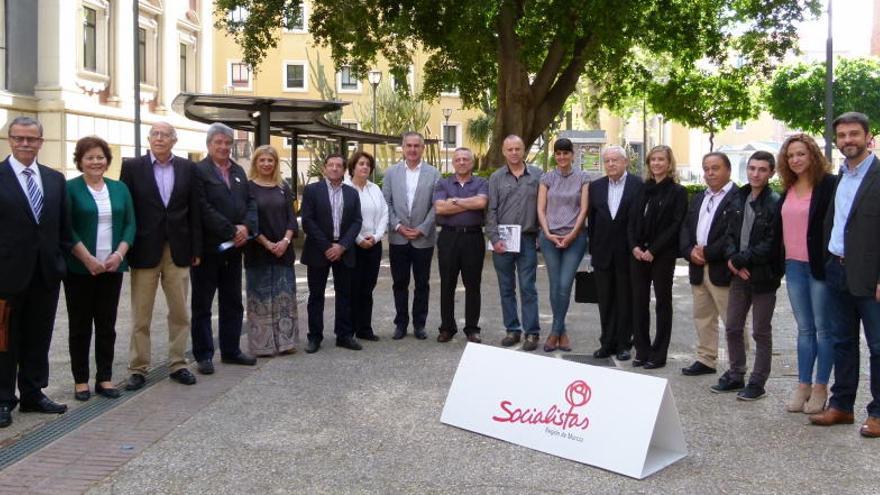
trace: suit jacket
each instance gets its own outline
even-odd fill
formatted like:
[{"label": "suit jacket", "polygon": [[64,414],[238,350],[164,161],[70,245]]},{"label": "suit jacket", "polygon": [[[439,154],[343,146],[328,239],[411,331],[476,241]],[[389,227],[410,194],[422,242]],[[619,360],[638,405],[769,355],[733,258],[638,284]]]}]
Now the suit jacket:
[{"label": "suit jacket", "polygon": [[628,243],[627,231],[630,211],[637,199],[641,196],[643,185],[642,179],[634,174],[627,174],[621,199],[616,216],[612,218],[608,201],[609,178],[605,176],[590,183],[589,188],[588,232],[589,238],[589,248],[593,266],[600,269],[607,269],[611,266],[614,254],[628,254],[630,250]]},{"label": "suit jacket", "polygon": [[195,182],[201,201],[201,208],[204,247],[205,252],[216,252],[219,245],[232,239],[236,232],[236,225],[246,225],[251,235],[257,232],[258,215],[256,203],[252,195],[245,172],[242,167],[230,161],[228,188],[212,159],[208,157],[195,165]]},{"label": "suit jacket", "polygon": [[[726,235],[728,224],[736,213],[738,189],[734,184],[715,209],[704,253],[709,269],[709,275],[711,283],[717,286],[729,286],[732,275],[726,265],[727,261],[725,255]],[[697,244],[697,227],[705,190],[694,195],[688,208],[688,212],[681,229],[679,241],[681,256],[689,262],[689,280],[692,285],[699,285],[703,283],[704,267],[692,263],[690,255],[692,250]]]},{"label": "suit jacket", "polygon": [[45,283],[50,287],[57,286],[66,273],[65,254],[72,246],[66,199],[66,182],[63,174],[43,165],[37,164],[42,184],[43,204],[38,224],[27,197],[7,157],[0,165],[0,262],[0,298],[13,297],[25,291],[34,276],[42,276]]},{"label": "suit jacket", "polygon": [[[844,254],[847,283],[850,293],[857,297],[874,297],[877,285],[880,284],[880,249],[878,249],[878,233],[880,233],[880,174],[880,160],[875,156],[855,195],[844,231]],[[835,202],[832,197],[826,214],[824,244],[827,248],[834,222]]]},{"label": "suit jacket", "polygon": [[[434,246],[436,237],[435,212],[433,201],[433,193],[436,182],[440,179],[440,173],[436,168],[422,161],[418,184],[411,209],[408,204],[406,186],[406,162],[400,162],[388,169],[384,175],[382,190],[388,204],[389,216],[388,239],[391,244],[403,245],[411,242],[414,248],[428,248]],[[416,240],[410,241],[396,231],[397,224],[416,228],[424,235]]]},{"label": "suit jacket", "polygon": [[173,262],[177,267],[190,267],[193,258],[202,256],[202,232],[198,194],[194,184],[194,162],[175,155],[172,164],[174,171],[174,184],[167,208],[163,203],[155,178],[149,152],[141,157],[125,159],[122,164],[120,179],[128,188],[133,200],[137,228],[134,243],[128,254],[129,266],[136,269],[157,267],[160,262],[165,243],[169,244]]},{"label": "suit jacket", "polygon": [[[301,224],[306,236],[301,257],[301,263],[308,266],[326,266],[331,264],[323,254],[333,244],[333,233],[332,212],[328,187],[323,179],[318,182],[307,185],[303,190],[301,208]],[[337,243],[346,248],[341,260],[347,267],[353,268],[355,264],[355,240],[361,229],[362,219],[359,194],[355,189],[343,183],[342,187],[343,199],[343,210],[340,226],[340,235]]]}]

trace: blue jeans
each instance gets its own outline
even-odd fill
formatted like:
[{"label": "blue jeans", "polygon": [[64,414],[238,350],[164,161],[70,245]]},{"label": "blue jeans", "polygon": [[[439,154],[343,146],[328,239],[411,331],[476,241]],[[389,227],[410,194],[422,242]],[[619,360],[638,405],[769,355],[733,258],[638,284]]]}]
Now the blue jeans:
[{"label": "blue jeans", "polygon": [[847,290],[845,268],[835,256],[826,263],[826,281],[831,297],[829,308],[834,347],[834,373],[835,381],[831,389],[832,395],[829,402],[831,406],[841,411],[852,412],[858,387],[860,359],[859,321],[863,324],[870,355],[870,389],[873,399],[867,406],[869,416],[880,417],[880,305],[874,297],[855,297]]},{"label": "blue jeans", "polygon": [[553,317],[551,333],[555,335],[563,335],[566,331],[565,320],[570,303],[572,287],[577,269],[583,257],[587,247],[587,233],[583,230],[567,248],[561,249],[544,237],[543,233],[539,236],[541,248],[547,268],[550,288],[549,296]]},{"label": "blue jeans", "polygon": [[[809,263],[795,260],[785,260],[785,275],[790,303],[798,328],[797,351],[799,382],[803,384],[828,384],[834,360],[834,352],[828,310],[830,299],[829,290],[825,282],[814,278],[811,273]],[[814,383],[813,379],[814,364],[816,370]]]},{"label": "blue jeans", "polygon": [[[536,288],[536,275],[537,263],[536,240],[535,235],[522,234],[519,253],[493,254],[493,262],[498,279],[504,326],[508,332],[520,332],[524,330],[528,334],[538,334],[540,330],[538,319],[538,300]],[[518,316],[516,297],[516,291],[517,277],[520,285],[520,296],[522,308],[522,324]]]}]

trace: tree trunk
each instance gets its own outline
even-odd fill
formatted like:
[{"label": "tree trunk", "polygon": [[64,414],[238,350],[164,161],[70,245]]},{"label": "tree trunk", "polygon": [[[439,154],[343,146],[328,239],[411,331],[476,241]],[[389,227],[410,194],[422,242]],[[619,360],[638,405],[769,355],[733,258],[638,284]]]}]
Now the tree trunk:
[{"label": "tree trunk", "polygon": [[710,153],[714,151],[714,134],[715,136],[714,130],[709,132],[709,137],[710,149],[709,151]]}]

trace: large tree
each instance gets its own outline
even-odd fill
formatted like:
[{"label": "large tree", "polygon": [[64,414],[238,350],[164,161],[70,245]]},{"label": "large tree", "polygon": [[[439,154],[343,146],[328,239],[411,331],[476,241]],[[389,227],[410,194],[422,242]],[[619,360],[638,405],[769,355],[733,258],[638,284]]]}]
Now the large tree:
[{"label": "large tree", "polygon": [[[766,91],[765,100],[773,117],[785,123],[789,126],[816,135],[823,134],[825,123],[825,65],[822,61],[813,63],[798,63],[780,67],[774,75]],[[875,125],[880,121],[880,63],[874,59],[862,58],[858,59],[840,59],[836,61],[834,69],[833,93],[833,114],[838,115],[847,111],[857,111],[865,113]]]},{"label": "large tree", "polygon": [[[313,0],[309,28],[317,43],[329,46],[337,65],[349,64],[362,75],[381,57],[390,62],[394,75],[404,77],[415,50],[424,50],[428,55],[423,74],[423,98],[433,99],[448,88],[457,88],[465,105],[476,106],[488,89],[495,88],[496,114],[490,158],[499,158],[498,147],[505,135],[518,134],[530,146],[558,114],[583,74],[598,87],[600,100],[612,103],[617,99],[645,89],[654,74],[633,55],[637,53],[667,57],[676,67],[691,68],[699,61],[721,64],[733,53],[759,72],[768,73],[775,61],[794,45],[796,38],[795,24],[818,9],[818,0],[361,0],[357,1]],[[300,17],[300,2],[289,0],[216,0],[219,26],[233,34],[241,46],[245,60],[257,68],[267,51],[276,46],[281,27]],[[238,8],[246,8],[247,17],[229,15]]]}]

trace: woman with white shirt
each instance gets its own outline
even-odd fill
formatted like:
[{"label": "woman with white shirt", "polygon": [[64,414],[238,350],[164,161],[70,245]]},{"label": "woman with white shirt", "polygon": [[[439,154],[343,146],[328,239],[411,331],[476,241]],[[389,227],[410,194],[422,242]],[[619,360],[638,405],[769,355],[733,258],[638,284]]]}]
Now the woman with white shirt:
[{"label": "woman with white shirt", "polygon": [[67,198],[74,246],[67,260],[68,273],[64,281],[65,295],[69,320],[69,347],[76,400],[85,401],[91,397],[88,383],[90,344],[94,325],[96,370],[95,379],[95,393],[108,398],[117,398],[120,394],[111,381],[116,333],[115,328],[118,304],[124,271],[128,269],[125,257],[135,238],[135,217],[132,199],[126,184],[103,177],[113,157],[106,142],[99,137],[91,136],[78,140],[74,153],[74,163],[83,174],[67,182]]},{"label": "woman with white shirt", "polygon": [[351,317],[355,335],[358,339],[378,342],[379,338],[374,332],[371,324],[373,303],[373,291],[376,285],[382,256],[382,247],[381,240],[385,233],[388,225],[388,207],[380,187],[369,180],[375,168],[375,158],[362,150],[353,154],[348,163],[349,184],[359,192],[361,206],[362,224],[361,230],[356,239],[356,263],[352,278]]}]

